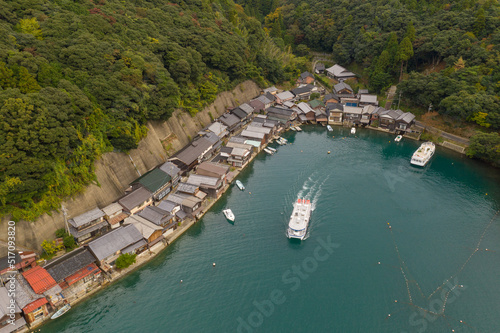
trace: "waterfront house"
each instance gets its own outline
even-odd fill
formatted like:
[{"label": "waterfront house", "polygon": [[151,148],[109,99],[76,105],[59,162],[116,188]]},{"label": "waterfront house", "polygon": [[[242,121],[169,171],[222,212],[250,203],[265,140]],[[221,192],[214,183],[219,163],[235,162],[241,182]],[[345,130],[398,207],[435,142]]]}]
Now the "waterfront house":
[{"label": "waterfront house", "polygon": [[324,110],[320,109],[316,109],[315,111],[314,109],[315,115],[315,121],[318,123],[323,124],[327,124],[328,120],[328,118]]},{"label": "waterfront house", "polygon": [[350,85],[344,82],[340,82],[334,86],[334,91],[335,95],[341,98],[345,97],[350,98],[351,98],[355,97],[353,89],[350,86]]},{"label": "waterfront house", "polygon": [[0,259],[0,275],[1,275],[11,270],[10,266],[11,262],[14,267],[14,271],[24,270],[26,268],[34,267],[36,264],[35,259],[36,261],[36,253],[32,251],[22,251],[18,252],[14,252],[13,257],[9,258],[9,256],[5,256]]},{"label": "waterfront house", "polygon": [[134,215],[129,217],[124,220],[124,226],[129,225],[134,225],[137,230],[141,233],[144,239],[147,243],[148,248],[156,244],[164,239],[163,234],[163,226],[155,224],[148,220],[138,215]]},{"label": "waterfront house", "polygon": [[207,128],[207,130],[212,132],[218,136],[221,140],[230,134],[228,132],[227,130],[227,126],[219,122],[212,122]]},{"label": "waterfront house", "polygon": [[218,198],[222,192],[225,182],[223,177],[213,177],[201,175],[193,174],[189,176],[186,182],[190,184],[197,185],[203,192],[207,193],[210,197],[214,198]]},{"label": "waterfront house", "polygon": [[363,108],[357,107],[348,106],[344,106],[343,121],[346,125],[360,124],[361,120],[361,116],[362,114]]},{"label": "waterfront house", "polygon": [[159,168],[154,168],[141,176],[135,180],[130,184],[132,186],[132,190],[142,187],[146,189],[153,194],[151,195],[155,201],[159,201],[169,193],[172,189],[171,176],[164,172]]},{"label": "waterfront house", "polygon": [[295,96],[294,100],[296,101],[303,100],[308,100],[313,91],[314,86],[309,84],[305,85],[302,85],[298,87],[291,90],[291,91]]},{"label": "waterfront house", "polygon": [[382,112],[381,112],[379,116],[380,120],[380,124],[379,127],[386,129],[390,131],[395,131],[396,127],[396,123],[397,119],[401,117],[404,113],[403,111],[399,110],[386,110]]},{"label": "waterfront house", "polygon": [[176,165],[170,162],[166,162],[159,167],[160,169],[171,177],[172,189],[176,187],[180,179],[181,171]]},{"label": "waterfront house", "polygon": [[335,64],[335,65],[325,70],[327,74],[328,77],[333,78],[339,81],[342,81],[351,78],[355,78],[356,76],[357,75],[349,71],[343,67],[337,64]]},{"label": "waterfront house", "polygon": [[256,98],[258,100],[264,104],[264,109],[266,109],[270,107],[273,103],[275,99],[274,95],[272,99],[267,97],[266,95],[260,95],[260,96]]},{"label": "waterfront house", "polygon": [[343,113],[344,107],[342,104],[338,103],[328,103],[326,106],[326,111],[328,118],[328,124],[337,125],[342,125],[343,119]]},{"label": "waterfront house", "polygon": [[265,139],[265,134],[263,133],[255,132],[248,129],[246,129],[241,132],[241,137],[252,140],[258,141],[262,144],[265,144],[266,140]]},{"label": "waterfront house", "polygon": [[181,210],[181,205],[173,202],[171,201],[165,200],[161,202],[160,203],[157,207],[173,216],[173,221],[180,221],[176,215],[177,212]]},{"label": "waterfront house", "polygon": [[96,259],[102,270],[106,271],[110,270],[119,256],[123,253],[137,253],[146,248],[147,244],[139,230],[133,225],[124,225],[90,242],[87,246],[89,250]]},{"label": "waterfront house", "polygon": [[381,107],[376,107],[371,116],[370,125],[373,127],[378,127],[380,123],[380,115],[386,111],[387,111],[385,108]]},{"label": "waterfront house", "polygon": [[371,105],[366,105],[368,106],[364,106],[363,109],[360,122],[363,125],[369,125],[371,121],[372,115],[375,112],[376,108],[375,106]]},{"label": "waterfront house", "polygon": [[310,72],[306,71],[306,72],[301,73],[299,79],[297,79],[297,85],[308,84],[312,84],[315,82],[315,78],[314,77]]},{"label": "waterfront house", "polygon": [[[17,303],[16,298],[11,298],[9,295],[9,291],[3,285],[0,289],[0,333],[6,333],[15,332],[21,330],[21,328],[25,327],[26,323],[25,319],[22,316],[22,312],[20,308]],[[13,304],[13,300],[16,301]]]},{"label": "waterfront house", "polygon": [[282,104],[285,102],[294,100],[295,96],[292,92],[288,91],[283,91],[283,92],[276,94],[277,100],[276,100],[278,104]]},{"label": "waterfront house", "polygon": [[[204,136],[197,139],[170,158],[169,161],[173,163],[184,172],[186,172],[194,168],[199,163],[210,158],[219,148],[222,142],[218,136],[211,132],[204,135]],[[228,118],[234,118],[240,127],[240,119],[232,114],[229,114]],[[230,131],[233,131],[230,126],[224,123],[224,118],[222,117],[219,119],[227,126]]]},{"label": "waterfront house", "polygon": [[308,103],[311,108],[315,110],[323,110],[325,109],[325,105],[322,101],[318,99],[315,99],[308,102]]},{"label": "waterfront house", "polygon": [[283,107],[272,107],[268,109],[267,117],[268,121],[275,121],[276,126],[279,126],[276,124],[280,123],[286,125],[284,126],[288,126],[291,122],[295,120],[297,116],[297,112],[296,110]]},{"label": "waterfront house", "polygon": [[186,215],[179,214],[180,211],[176,213],[176,216],[183,220],[188,217],[192,217],[197,218],[201,212],[202,208],[201,206],[202,200],[194,196],[189,195],[176,192],[170,195],[167,200],[175,204],[180,205],[181,209]]},{"label": "waterfront house", "polygon": [[314,123],[316,120],[316,114],[314,110],[308,104],[304,102],[302,102],[297,105],[298,107],[305,116],[307,121]]},{"label": "waterfront house", "polygon": [[274,86],[272,86],[263,90],[264,94],[270,93],[274,95],[276,95],[278,93],[278,89]]},{"label": "waterfront house", "polygon": [[410,128],[415,121],[415,117],[412,113],[408,112],[404,113],[396,119],[395,131],[396,130],[404,133],[405,132]]},{"label": "waterfront house", "polygon": [[44,267],[57,284],[61,287],[64,298],[67,299],[74,297],[79,298],[86,294],[87,290],[97,285],[101,276],[101,271],[96,264],[96,258],[85,247],[81,247],[51,261],[47,264]]},{"label": "waterfront house", "polygon": [[60,294],[63,290],[61,288],[45,269],[39,266],[36,266],[22,273],[22,276],[31,287],[31,288],[36,294],[45,296],[49,303],[54,307],[61,303],[63,300]]},{"label": "waterfront house", "polygon": [[238,148],[232,148],[230,155],[227,160],[227,161],[231,166],[236,167],[244,167],[246,164],[250,159],[251,155],[251,151],[250,149]]},{"label": "waterfront house", "polygon": [[325,95],[323,99],[323,102],[326,106],[329,103],[339,103],[341,102],[340,97],[339,98],[336,94],[330,93],[326,95]]},{"label": "waterfront house", "polygon": [[[240,110],[241,109],[251,116],[254,112],[254,108],[252,106],[247,103],[244,103],[239,106]],[[272,96],[274,96],[273,94]]]},{"label": "waterfront house", "polygon": [[26,323],[30,325],[34,326],[40,323],[48,317],[49,315],[48,301],[44,295],[40,295],[34,292],[32,288],[21,274],[16,274],[15,279],[15,289],[16,293],[15,302],[23,312]]},{"label": "waterfront house", "polygon": [[258,141],[258,147],[256,147],[251,144],[245,142],[249,141],[256,142],[256,141],[243,138],[240,137],[241,140],[242,138],[242,142],[230,141],[227,143],[226,147],[232,148],[233,149],[237,148],[253,150],[258,151],[256,152],[260,151],[261,143],[261,141]]},{"label": "waterfront house", "polygon": [[231,110],[231,114],[233,114],[239,118],[242,126],[252,119],[251,118],[251,116],[254,114],[249,114],[240,108],[238,107],[235,108]]},{"label": "waterfront house", "polygon": [[120,223],[129,215],[123,211],[123,208],[119,203],[115,202],[103,208],[102,211],[105,213],[104,217],[111,227],[111,229],[114,229],[120,226]]},{"label": "waterfront house", "polygon": [[[162,228],[161,231],[164,237],[172,233],[176,229],[177,225],[177,221],[174,214],[171,213],[162,209],[158,206],[159,207],[148,207],[143,210],[138,216],[139,216]],[[183,183],[180,183],[179,186],[180,187]]]},{"label": "waterfront house", "polygon": [[359,97],[359,106],[362,107],[369,105],[378,106],[378,99],[377,95],[363,94],[362,93]]},{"label": "waterfront house", "polygon": [[272,137],[272,133],[273,129],[269,127],[265,127],[264,128],[263,123],[254,123],[252,122],[247,128],[247,130],[254,132],[259,132],[264,134],[265,135],[264,138],[265,142],[268,142]]},{"label": "waterfront house", "polygon": [[265,109],[265,104],[260,101],[261,100],[255,99],[253,99],[248,102],[248,104],[254,109],[254,113],[259,113],[264,111]]},{"label": "waterfront house", "polygon": [[323,74],[325,71],[325,64],[323,63],[316,63],[315,68],[315,70],[314,70],[316,74]]},{"label": "waterfront house", "polygon": [[105,213],[100,209],[96,207],[92,210],[68,220],[70,234],[75,238],[76,242],[80,244],[106,232],[109,228],[109,223],[104,219]]},{"label": "waterfront house", "polygon": [[180,182],[178,187],[176,193],[180,193],[185,194],[196,196],[199,191],[199,186],[193,184],[189,184],[184,182]]},{"label": "waterfront house", "polygon": [[239,118],[233,114],[229,113],[226,113],[219,117],[219,121],[226,126],[228,131],[231,133],[233,133],[238,130],[241,126],[241,122],[240,118]]},{"label": "waterfront house", "polygon": [[223,181],[223,186],[226,185],[227,179],[227,175],[229,171],[229,167],[225,165],[215,163],[207,162],[202,162],[196,169],[196,174],[201,175],[219,178]]},{"label": "waterfront house", "polygon": [[130,214],[135,214],[135,213],[152,204],[153,200],[152,193],[145,188],[140,187],[132,191],[124,196],[117,202],[123,207],[124,211]]}]

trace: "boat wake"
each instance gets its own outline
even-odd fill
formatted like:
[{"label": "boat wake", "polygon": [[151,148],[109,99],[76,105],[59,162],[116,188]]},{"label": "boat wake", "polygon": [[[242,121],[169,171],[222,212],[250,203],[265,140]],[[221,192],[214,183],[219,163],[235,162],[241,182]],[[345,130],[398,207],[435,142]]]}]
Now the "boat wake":
[{"label": "boat wake", "polygon": [[297,193],[297,199],[303,199],[310,200],[312,205],[312,211],[314,211],[316,207],[318,201],[321,195],[323,187],[326,182],[329,178],[329,175],[320,182],[320,179],[314,180],[314,175],[309,176],[303,185],[301,190]]}]

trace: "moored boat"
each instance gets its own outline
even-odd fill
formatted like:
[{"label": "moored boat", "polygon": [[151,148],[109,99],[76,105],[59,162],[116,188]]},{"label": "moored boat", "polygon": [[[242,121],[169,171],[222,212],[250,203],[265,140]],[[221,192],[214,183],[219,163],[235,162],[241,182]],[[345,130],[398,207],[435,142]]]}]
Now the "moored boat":
[{"label": "moored boat", "polygon": [[402,137],[402,135],[398,135],[394,140],[394,141],[399,142],[401,141]]},{"label": "moored boat", "polygon": [[266,148],[274,153],[275,153],[278,151],[274,148],[270,147],[266,147]]},{"label": "moored boat", "polygon": [[55,319],[61,316],[71,309],[71,308],[70,304],[66,304],[50,317],[51,319]]},{"label": "moored boat", "polygon": [[328,125],[326,126],[328,131],[330,132],[334,130],[333,129],[330,125]]},{"label": "moored boat", "polygon": [[239,189],[243,191],[244,189],[245,191],[245,188],[243,184],[240,180],[236,180],[236,184]]},{"label": "moored boat", "polygon": [[262,149],[265,150],[263,151],[270,155],[271,155],[275,154],[270,150],[267,148]]},{"label": "moored boat", "polygon": [[356,129],[357,128],[353,127],[351,129],[351,134],[355,134],[356,133]]},{"label": "moored boat", "polygon": [[411,163],[412,165],[421,166],[425,166],[429,161],[433,155],[435,151],[435,147],[434,143],[430,142],[425,142],[416,150],[411,159]]},{"label": "moored boat", "polygon": [[294,238],[302,240],[306,237],[310,217],[311,213],[311,205],[310,200],[302,199],[298,199],[294,204],[294,208],[290,218],[287,234],[287,238]]},{"label": "moored boat", "polygon": [[228,209],[223,210],[223,214],[225,215],[226,219],[227,219],[233,222],[235,221],[235,217],[231,209],[228,208]]},{"label": "moored boat", "polygon": [[290,126],[290,128],[292,131],[296,131],[296,128],[294,126]]},{"label": "moored boat", "polygon": [[297,132],[301,132],[302,130],[299,126],[295,126],[295,128]]}]

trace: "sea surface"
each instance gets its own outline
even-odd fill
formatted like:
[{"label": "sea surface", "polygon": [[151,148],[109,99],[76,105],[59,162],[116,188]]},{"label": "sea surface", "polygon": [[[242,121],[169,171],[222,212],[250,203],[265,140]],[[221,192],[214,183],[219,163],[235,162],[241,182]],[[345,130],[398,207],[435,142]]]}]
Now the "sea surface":
[{"label": "sea surface", "polygon": [[[361,129],[353,136],[348,128],[336,128],[330,133],[324,127],[304,126],[303,133],[288,132],[284,135],[292,144],[277,147],[278,153],[271,157],[262,152],[238,177],[247,188],[243,192],[233,185],[202,219],[170,246],[149,263],[76,306],[64,316],[40,328],[42,332],[409,332],[500,332],[500,216],[495,216],[500,208],[500,175],[498,170],[439,147],[430,163],[423,169],[410,166],[409,159],[420,143],[407,139],[395,143],[394,135]],[[285,233],[292,205],[300,197],[311,199],[314,208],[307,240],[300,242],[287,239]],[[230,207],[237,218],[234,224],[228,223],[221,211]]]}]

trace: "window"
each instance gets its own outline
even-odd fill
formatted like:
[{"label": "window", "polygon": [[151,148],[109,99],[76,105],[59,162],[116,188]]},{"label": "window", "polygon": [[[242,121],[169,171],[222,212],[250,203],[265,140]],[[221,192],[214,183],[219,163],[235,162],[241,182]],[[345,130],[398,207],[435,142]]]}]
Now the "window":
[{"label": "window", "polygon": [[34,311],[33,310],[33,314],[35,318],[35,320],[37,320],[43,318],[44,314],[43,311],[43,307],[39,307],[39,308]]}]

